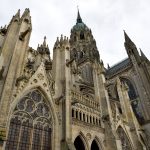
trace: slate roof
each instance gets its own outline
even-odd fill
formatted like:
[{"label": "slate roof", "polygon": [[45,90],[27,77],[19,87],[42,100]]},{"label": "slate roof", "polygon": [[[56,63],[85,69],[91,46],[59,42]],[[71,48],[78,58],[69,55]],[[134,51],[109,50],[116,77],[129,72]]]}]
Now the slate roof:
[{"label": "slate roof", "polygon": [[106,70],[106,76],[111,76],[121,71],[122,70],[123,70],[129,66],[131,65],[131,63],[129,59],[130,58],[127,58],[118,63]]}]

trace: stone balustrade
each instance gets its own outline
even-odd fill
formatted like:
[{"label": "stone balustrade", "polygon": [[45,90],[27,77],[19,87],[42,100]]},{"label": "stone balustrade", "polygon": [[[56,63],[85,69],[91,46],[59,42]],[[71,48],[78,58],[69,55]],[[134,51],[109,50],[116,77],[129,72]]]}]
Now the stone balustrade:
[{"label": "stone balustrade", "polygon": [[77,92],[73,91],[71,91],[72,99],[72,104],[76,103],[80,103],[91,108],[93,108],[97,110],[100,110],[100,107],[98,102],[94,100],[84,96],[84,95],[81,94]]}]

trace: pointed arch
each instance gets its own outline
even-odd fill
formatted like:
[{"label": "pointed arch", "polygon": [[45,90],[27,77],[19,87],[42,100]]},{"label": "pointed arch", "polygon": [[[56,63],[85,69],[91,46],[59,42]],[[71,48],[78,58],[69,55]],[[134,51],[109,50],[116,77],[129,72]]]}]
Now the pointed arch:
[{"label": "pointed arch", "polygon": [[138,97],[138,94],[135,83],[128,77],[124,76],[120,77],[121,82],[126,83],[129,89],[128,90],[129,100],[130,98],[131,102],[132,109],[139,123],[142,124],[144,120],[144,117],[143,117],[141,109],[140,110],[141,106],[140,101],[138,99],[139,95]]},{"label": "pointed arch", "polygon": [[[88,142],[86,138],[82,132],[80,132],[78,136],[75,138],[74,143],[76,150],[86,150],[89,149]],[[81,148],[82,146],[82,149]]]},{"label": "pointed arch", "polygon": [[130,140],[127,134],[121,126],[119,126],[117,130],[117,133],[121,142],[122,149],[125,150],[132,150],[132,145]]},{"label": "pointed arch", "polygon": [[17,104],[18,104],[22,97],[23,97],[29,93],[31,91],[36,90],[40,93],[41,93],[44,98],[45,103],[49,106],[51,113],[54,124],[57,124],[57,116],[55,112],[55,109],[54,102],[53,102],[51,94],[48,94],[42,86],[36,85],[37,86],[33,85],[31,86],[30,84],[30,88],[26,87],[28,88],[24,89],[24,91],[20,92],[22,93],[18,95],[12,103],[10,107],[11,107],[10,110],[9,115],[9,119],[13,113],[14,110]]},{"label": "pointed arch", "polygon": [[91,149],[89,150],[102,150],[102,146],[100,141],[98,137],[96,136],[93,140],[91,144]]},{"label": "pointed arch", "polygon": [[[52,141],[56,135],[54,132],[56,124],[56,118],[55,114],[53,110],[53,106],[50,103],[50,97],[42,90],[41,89],[43,88],[37,87],[39,88],[34,88],[31,90],[25,91],[19,98],[15,100],[12,106],[12,111],[9,123],[9,128],[6,145],[5,150],[9,149],[14,150],[18,148],[19,149],[28,149],[32,148],[41,147],[40,146],[44,148],[51,149],[52,145],[51,145]],[[16,136],[12,133],[18,133],[18,139],[16,138],[15,140],[14,136]]]},{"label": "pointed arch", "polygon": [[80,33],[80,40],[84,40],[85,38],[84,32],[82,30]]},{"label": "pointed arch", "polygon": [[128,93],[130,100],[133,100],[137,98],[138,97],[138,93],[135,85],[133,81],[128,77],[123,76],[121,77],[120,78],[121,82],[126,83],[127,84],[129,88]]}]

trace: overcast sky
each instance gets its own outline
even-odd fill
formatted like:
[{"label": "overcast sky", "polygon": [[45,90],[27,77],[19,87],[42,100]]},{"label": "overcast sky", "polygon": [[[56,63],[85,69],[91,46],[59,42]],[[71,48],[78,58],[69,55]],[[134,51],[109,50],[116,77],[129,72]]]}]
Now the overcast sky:
[{"label": "overcast sky", "polygon": [[25,8],[29,8],[32,18],[32,33],[30,42],[30,46],[36,49],[38,44],[41,44],[43,42],[43,38],[46,34],[48,44],[52,53],[53,46],[57,36],[63,35],[70,36],[70,31],[73,26],[76,22],[77,12],[77,5],[79,5],[80,13],[83,21],[88,27],[92,29],[92,32],[96,40],[97,44],[100,53],[101,59],[104,61],[105,67],[108,62],[110,66],[127,57],[126,52],[124,46],[124,38],[123,31],[125,29],[129,36],[139,49],[140,47],[149,59],[150,57],[150,0],[1,0],[0,11],[0,26],[5,26],[3,25],[8,24],[12,16],[16,13],[19,8],[22,14]]}]

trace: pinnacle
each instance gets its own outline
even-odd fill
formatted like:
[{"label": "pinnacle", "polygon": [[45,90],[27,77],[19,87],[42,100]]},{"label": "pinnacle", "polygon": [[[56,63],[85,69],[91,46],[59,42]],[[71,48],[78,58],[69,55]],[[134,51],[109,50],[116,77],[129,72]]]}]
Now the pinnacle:
[{"label": "pinnacle", "polygon": [[141,57],[146,58],[147,58],[142,50],[140,48]]},{"label": "pinnacle", "polygon": [[19,8],[15,16],[20,16],[20,10]]},{"label": "pinnacle", "polygon": [[124,32],[125,42],[133,42],[131,40],[125,31],[124,29]]},{"label": "pinnacle", "polygon": [[46,47],[46,36],[44,36],[43,46]]},{"label": "pinnacle", "polygon": [[24,12],[23,13],[22,17],[24,17],[28,15],[30,16],[30,12],[29,8],[26,8]]},{"label": "pinnacle", "polygon": [[15,14],[13,18],[20,18],[20,10],[19,8],[16,14]]}]

